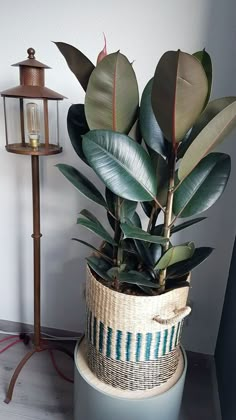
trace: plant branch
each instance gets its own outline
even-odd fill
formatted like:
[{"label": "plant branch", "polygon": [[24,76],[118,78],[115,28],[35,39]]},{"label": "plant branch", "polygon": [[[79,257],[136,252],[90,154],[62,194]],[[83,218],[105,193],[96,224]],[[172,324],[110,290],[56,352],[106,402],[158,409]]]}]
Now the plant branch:
[{"label": "plant branch", "polygon": [[106,209],[107,211],[114,220],[117,220],[115,215],[107,208]]},{"label": "plant branch", "polygon": [[159,202],[155,196],[154,199],[156,206],[157,204],[157,209],[159,207],[165,214],[165,209],[164,208]]},{"label": "plant branch", "polygon": [[113,258],[115,262],[115,265],[120,266],[121,262],[122,264],[123,256],[123,252],[120,248],[120,244],[122,233],[120,226],[120,211],[122,202],[120,197],[118,196],[116,196],[115,207],[115,230],[114,239],[117,244],[117,246],[114,246]]},{"label": "plant branch", "polygon": [[[173,207],[174,188],[175,182],[175,173],[176,159],[177,151],[176,144],[172,147],[172,152],[170,157],[169,166],[169,179],[167,199],[164,221],[163,236],[168,239],[170,238],[171,232],[172,211]],[[160,278],[159,278],[161,289],[160,291],[164,291],[165,287],[166,269],[160,271]],[[169,240],[163,247],[163,252],[167,251],[169,247]]]},{"label": "plant branch", "polygon": [[147,230],[148,234],[152,229],[154,220],[154,218],[157,208],[157,206],[155,202],[152,208],[148,224]]}]

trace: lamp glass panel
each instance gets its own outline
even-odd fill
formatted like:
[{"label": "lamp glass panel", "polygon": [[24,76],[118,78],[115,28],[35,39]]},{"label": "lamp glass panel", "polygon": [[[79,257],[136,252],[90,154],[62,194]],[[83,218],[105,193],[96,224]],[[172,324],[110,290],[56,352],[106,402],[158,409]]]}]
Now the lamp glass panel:
[{"label": "lamp glass panel", "polygon": [[21,143],[22,141],[21,130],[20,111],[20,107],[19,98],[11,98],[7,97],[5,98],[6,110],[6,120],[8,139],[8,143]]},{"label": "lamp glass panel", "polygon": [[52,144],[59,144],[58,122],[57,109],[57,105],[58,101],[54,100],[48,100],[48,105],[49,125],[49,142]]}]

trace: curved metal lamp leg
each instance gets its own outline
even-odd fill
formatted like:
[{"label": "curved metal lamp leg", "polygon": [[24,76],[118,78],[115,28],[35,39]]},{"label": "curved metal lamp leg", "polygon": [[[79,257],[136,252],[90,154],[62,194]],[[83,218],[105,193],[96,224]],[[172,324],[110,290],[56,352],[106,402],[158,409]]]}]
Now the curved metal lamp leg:
[{"label": "curved metal lamp leg", "polygon": [[3,401],[7,404],[11,401],[14,389],[15,384],[20,373],[26,363],[37,351],[36,347],[35,349],[32,350],[28,352],[18,365],[11,379],[6,396],[5,400]]},{"label": "curved metal lamp leg", "polygon": [[56,350],[62,352],[66,354],[71,358],[74,359],[74,356],[72,352],[64,347],[58,344],[55,344],[53,345],[48,344],[42,348],[45,350],[54,350],[52,351]]},{"label": "curved metal lamp leg", "polygon": [[27,353],[18,365],[11,379],[6,396],[5,400],[3,401],[7,404],[9,404],[12,398],[13,393],[16,382],[19,375],[21,371],[29,359],[36,353],[37,353],[49,350],[56,350],[62,352],[66,354],[71,358],[73,359],[74,358],[73,353],[69,350],[58,344],[52,344],[54,345],[47,344],[42,347],[38,348],[36,347],[32,350]]}]

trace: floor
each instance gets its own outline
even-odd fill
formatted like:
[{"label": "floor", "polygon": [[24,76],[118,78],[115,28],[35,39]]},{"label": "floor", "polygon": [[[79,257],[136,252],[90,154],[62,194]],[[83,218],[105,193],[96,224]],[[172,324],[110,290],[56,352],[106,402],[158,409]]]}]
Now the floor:
[{"label": "floor", "polygon": [[[73,385],[58,376],[52,365],[48,352],[39,353],[33,356],[22,371],[17,383],[14,393],[12,402],[8,405],[3,402],[8,384],[11,376],[17,364],[26,352],[24,345],[21,342],[0,355],[0,420],[73,420]],[[188,352],[188,370],[180,418],[180,420],[220,420],[213,360],[207,356]],[[73,363],[69,357],[59,352],[55,352],[56,358],[58,365],[65,375],[69,377],[73,377]]]}]

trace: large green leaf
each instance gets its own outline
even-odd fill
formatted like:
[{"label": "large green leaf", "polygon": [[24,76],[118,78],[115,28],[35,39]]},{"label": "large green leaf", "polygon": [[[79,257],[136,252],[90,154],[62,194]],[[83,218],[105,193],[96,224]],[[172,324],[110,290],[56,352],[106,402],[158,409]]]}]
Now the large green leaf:
[{"label": "large green leaf", "polygon": [[[148,150],[155,172],[157,180],[157,198],[159,203],[164,207],[165,207],[166,203],[167,193],[168,189],[166,180],[168,179],[168,165],[166,160],[161,155],[157,153],[153,150],[149,148],[148,149]],[[151,213],[154,205],[155,205],[155,201],[149,202],[142,201],[141,205],[145,214],[150,218]]]},{"label": "large green leaf", "polygon": [[139,119],[137,119],[131,128],[128,134],[128,136],[138,143],[141,144],[142,140],[142,135],[140,129],[140,123]]},{"label": "large green leaf", "polygon": [[151,255],[153,264],[154,266],[156,262],[161,258],[162,252],[162,246],[158,244],[152,243],[149,248],[149,251]]},{"label": "large green leaf", "polygon": [[184,180],[179,186],[175,192],[174,196],[173,209],[174,214],[180,217],[188,217],[202,212],[210,208],[221,195],[223,192],[227,183],[230,173],[231,165],[231,161],[228,155],[221,153],[211,153],[204,158],[197,166]]},{"label": "large green leaf", "polygon": [[83,218],[79,217],[77,220],[77,224],[79,224],[85,227],[112,245],[116,245],[116,243],[112,237],[110,235],[105,229],[95,216],[91,214],[88,210],[82,210],[80,213],[84,216]]},{"label": "large green leaf", "polygon": [[137,202],[128,200],[127,199],[123,199],[121,203],[120,210],[120,220],[123,221],[126,219],[128,219],[132,220],[133,216],[134,216],[137,205]]},{"label": "large green leaf", "polygon": [[212,253],[213,249],[214,248],[206,247],[198,247],[200,248],[196,248],[191,258],[188,259],[184,261],[178,262],[170,266],[167,270],[167,278],[181,277],[182,276],[188,273],[193,269],[200,264]]},{"label": "large green leaf", "polygon": [[144,286],[152,288],[159,288],[160,286],[156,283],[151,282],[145,275],[136,271],[130,271],[128,272],[123,272],[118,274],[118,280],[123,283],[134,284],[138,286]]},{"label": "large green leaf", "polygon": [[82,135],[83,135],[89,131],[89,128],[86,119],[84,109],[84,105],[82,104],[73,104],[75,105],[71,105],[68,111],[67,120],[67,127],[69,136],[73,147],[75,151],[82,160],[86,163],[87,163],[86,159],[83,152],[82,145]]},{"label": "large green leaf", "polygon": [[153,200],[156,195],[157,186],[157,182],[150,158],[147,153],[140,145],[136,143],[127,136],[123,134],[111,131],[103,130],[93,130],[83,136],[83,151],[90,165],[110,190],[121,197],[134,201],[148,201]]},{"label": "large green leaf", "polygon": [[210,55],[204,49],[201,51],[199,51],[193,54],[201,63],[205,71],[207,77],[208,83],[208,91],[205,103],[205,107],[207,105],[211,93],[212,81],[212,63]]},{"label": "large green leaf", "polygon": [[93,183],[88,180],[85,176],[78,171],[78,170],[71,166],[66,164],[59,164],[55,165],[70,182],[78,189],[80,193],[92,201],[106,208],[106,204],[105,200],[102,195],[94,185]]},{"label": "large green leaf", "polygon": [[112,191],[107,188],[105,190],[105,195],[107,203],[108,208],[113,215],[115,215],[115,208],[117,197]]},{"label": "large green leaf", "polygon": [[70,45],[63,42],[54,42],[64,57],[70,69],[74,74],[80,83],[83,89],[86,91],[89,79],[91,74],[94,69],[94,66],[90,60],[80,51],[76,48]]},{"label": "large green leaf", "polygon": [[[135,247],[142,262],[147,266],[152,267],[154,263],[156,260],[153,259],[153,255],[150,251],[150,248],[146,245],[148,245],[147,243],[140,240],[138,240],[134,239],[133,242],[134,240]],[[155,246],[155,245],[161,248],[162,248],[161,245],[153,244],[151,244]]]},{"label": "large green leaf", "polygon": [[157,235],[163,235],[163,232],[164,224],[159,224],[155,226],[152,231],[152,234]]},{"label": "large green leaf", "polygon": [[187,244],[174,246],[168,249],[160,259],[157,263],[155,267],[155,270],[161,270],[165,269],[169,266],[178,262],[181,261],[191,258],[194,252],[194,245],[192,241]]},{"label": "large green leaf", "polygon": [[107,55],[97,66],[90,77],[86,93],[85,102],[85,113],[90,129],[109,129],[124,133],[128,133],[137,118],[137,114],[139,99],[137,80],[132,66],[126,57],[119,52]]},{"label": "large green leaf", "polygon": [[[137,220],[135,213],[136,208],[137,206],[137,202],[124,199],[120,198],[120,206],[119,221],[123,221],[127,219],[133,220],[134,217]],[[106,192],[105,192],[108,208],[113,215],[115,216],[116,210],[115,210],[117,203],[117,201],[119,197],[107,188],[106,187]],[[108,212],[107,216],[110,224],[113,230],[115,230],[115,219]]]},{"label": "large green leaf", "polygon": [[107,212],[107,217],[110,225],[115,232],[115,207],[116,201],[118,197],[111,191],[107,188],[105,190],[105,194],[107,205],[109,212]]},{"label": "large green leaf", "polygon": [[121,228],[124,234],[124,239],[126,238],[130,238],[145,241],[151,243],[155,243],[164,245],[164,244],[168,242],[168,239],[158,236],[152,235],[150,234],[138,227],[129,223],[121,223]]},{"label": "large green leaf", "polygon": [[113,263],[113,260],[100,250],[95,247],[89,243],[88,242],[75,238],[73,238],[71,239],[88,247],[94,251],[98,254],[102,256],[105,260],[111,262],[109,263]]},{"label": "large green leaf", "polygon": [[181,143],[179,148],[178,149],[178,158],[182,158],[187,150],[194,140],[203,129],[215,116],[229,105],[234,102],[236,101],[236,97],[224,97],[222,98],[216,99],[210,102],[207,106],[203,113],[200,116],[193,127],[188,137]]},{"label": "large green leaf", "polygon": [[210,153],[217,145],[221,143],[224,139],[233,129],[236,125],[236,101],[229,105],[216,115],[203,129],[195,139],[186,152],[182,160],[181,160],[178,172],[178,176],[179,180],[185,179],[188,175],[206,155]]},{"label": "large green leaf", "polygon": [[169,170],[167,160],[163,158],[163,156],[148,148],[149,154],[151,158],[152,162],[155,172],[157,180],[157,198],[159,203],[164,207],[165,207],[167,199],[168,187],[168,178]]},{"label": "large green leaf", "polygon": [[[120,201],[120,220],[128,219],[132,219],[133,216],[135,212],[137,206],[137,202],[121,198]],[[111,213],[115,215],[115,211],[116,201],[118,198],[114,193],[107,188],[106,189],[106,198],[109,210],[111,211]]]},{"label": "large green leaf", "polygon": [[204,106],[208,90],[208,81],[204,69],[198,59],[189,54],[179,51],[168,51],[163,55],[158,64],[155,72],[152,93],[152,102],[153,110],[159,125],[166,139],[174,144],[182,140],[194,123],[200,114]]},{"label": "large green leaf", "polygon": [[192,219],[187,221],[171,227],[171,234],[177,233],[178,232],[184,229],[202,221],[206,219],[206,217],[197,217],[199,218]]},{"label": "large green leaf", "polygon": [[95,271],[98,275],[100,277],[109,282],[111,282],[111,278],[108,276],[106,272],[111,268],[111,264],[99,257],[93,256],[86,258],[87,262],[91,269]]},{"label": "large green leaf", "polygon": [[130,220],[131,220],[132,224],[133,224],[138,227],[142,228],[142,223],[140,218],[137,212],[135,212]]},{"label": "large green leaf", "polygon": [[[180,231],[203,220],[207,218],[205,217],[197,217],[199,218],[195,218],[171,227],[171,235]],[[160,224],[156,226],[155,227],[152,232],[152,234],[157,235],[162,235],[163,233],[164,224]]]},{"label": "large green leaf", "polygon": [[151,99],[151,95],[153,84],[153,77],[148,83],[145,88],[143,92],[141,100],[140,113],[139,120],[140,118],[140,127],[143,139],[148,146],[156,152],[162,155],[166,156],[167,150],[166,143],[164,139],[163,134],[158,124],[152,108]]},{"label": "large green leaf", "polygon": [[154,203],[155,202],[147,202],[143,201],[142,203],[141,201],[141,205],[143,210],[147,217],[150,217]]}]

